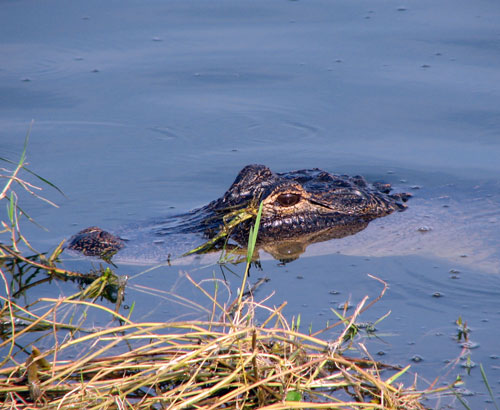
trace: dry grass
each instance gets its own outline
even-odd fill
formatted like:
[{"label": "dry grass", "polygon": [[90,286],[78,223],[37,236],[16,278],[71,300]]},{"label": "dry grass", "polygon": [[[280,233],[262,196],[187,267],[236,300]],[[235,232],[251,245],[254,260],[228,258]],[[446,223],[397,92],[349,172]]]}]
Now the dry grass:
[{"label": "dry grass", "polygon": [[[313,334],[300,332],[298,324],[288,322],[282,313],[283,306],[275,307],[257,302],[243,294],[253,251],[249,251],[240,294],[229,305],[222,305],[198,284],[189,279],[211,302],[211,315],[204,321],[143,323],[118,314],[124,285],[109,268],[84,275],[59,268],[57,262],[61,244],[49,257],[36,252],[21,232],[19,220],[28,216],[19,206],[14,185],[39,198],[40,188],[21,179],[20,172],[27,171],[45,183],[52,184],[28,170],[25,163],[27,136],[24,150],[18,163],[13,171],[1,168],[0,177],[7,181],[0,193],[0,201],[7,203],[7,218],[1,222],[4,245],[0,244],[0,275],[5,291],[0,298],[0,348],[5,356],[0,362],[0,404],[2,409],[227,409],[281,409],[304,408],[355,409],[423,409],[421,402],[424,393],[400,384],[398,378],[410,368],[398,369],[374,361],[362,344],[354,345],[357,317],[379,299],[365,306],[367,298],[360,302],[353,314],[326,328]],[[57,299],[41,298],[27,305],[17,303],[13,287],[16,269],[42,271],[45,278],[25,288],[62,277],[82,280],[85,286],[74,295]],[[117,290],[116,309],[112,310],[97,302],[109,288]],[[255,210],[228,214],[227,228],[259,213]],[[95,329],[88,318],[96,315],[113,319],[108,326]],[[332,341],[319,338],[335,327],[343,329]],[[24,257],[20,245],[35,252],[35,257]],[[43,353],[34,346],[43,342],[48,348]],[[249,242],[255,244],[258,222]],[[223,229],[221,237],[228,235]]]},{"label": "dry grass", "polygon": [[[370,359],[358,358],[346,354],[352,341],[349,335],[366,300],[362,301],[352,316],[338,323],[345,327],[335,340],[325,340],[300,332],[288,323],[281,312],[283,306],[271,309],[248,298],[233,308],[233,313],[213,299],[214,313],[210,320],[168,323],[136,323],[96,303],[71,298],[39,300],[46,306],[44,313],[34,315],[5,298],[2,317],[29,316],[31,324],[18,329],[12,319],[8,338],[4,328],[4,339],[0,348],[14,347],[25,334],[41,324],[53,329],[54,348],[42,353],[32,346],[32,353],[24,363],[18,363],[14,357],[7,355],[0,369],[0,397],[4,408],[45,408],[111,409],[194,408],[212,409],[225,408],[259,408],[274,409],[297,408],[372,409],[424,409],[419,401],[423,393],[396,384],[395,380],[408,369],[395,369]],[[102,315],[112,315],[120,323],[85,335],[83,321],[74,327],[57,319],[69,305],[76,305],[99,310]],[[60,329],[70,329],[62,342],[58,343]],[[68,359],[76,350],[78,354],[73,360]],[[265,317],[257,322],[256,316]]]}]

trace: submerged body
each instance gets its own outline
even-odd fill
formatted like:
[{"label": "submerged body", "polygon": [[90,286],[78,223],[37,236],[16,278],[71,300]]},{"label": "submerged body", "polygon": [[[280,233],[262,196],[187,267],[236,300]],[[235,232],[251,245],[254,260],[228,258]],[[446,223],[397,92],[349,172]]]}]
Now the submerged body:
[{"label": "submerged body", "polygon": [[[374,219],[388,215],[395,211],[405,210],[409,194],[390,194],[391,187],[387,184],[368,184],[362,176],[335,175],[318,169],[302,170],[284,173],[274,173],[264,165],[249,165],[242,169],[228,191],[220,198],[203,207],[185,214],[175,216],[146,227],[137,226],[115,235],[96,227],[86,228],[71,238],[68,248],[88,256],[100,257],[122,253],[147,232],[151,247],[155,248],[154,261],[168,260],[172,252],[165,252],[166,247],[158,246],[166,241],[189,242],[188,236],[196,235],[202,241],[215,237],[224,227],[228,214],[234,211],[257,206],[262,201],[263,207],[258,239],[259,245],[278,259],[294,259],[304,251],[308,244],[334,238],[341,238],[361,231]],[[252,220],[247,220],[237,225],[229,234],[229,240],[241,246],[245,246]],[[188,248],[181,246],[183,253],[198,246],[194,240]],[[180,252],[173,252],[175,256]]]}]

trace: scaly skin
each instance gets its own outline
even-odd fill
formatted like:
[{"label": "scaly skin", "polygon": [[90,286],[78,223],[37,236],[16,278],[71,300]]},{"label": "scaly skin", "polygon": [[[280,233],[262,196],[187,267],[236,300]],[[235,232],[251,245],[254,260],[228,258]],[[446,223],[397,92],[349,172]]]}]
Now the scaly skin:
[{"label": "scaly skin", "polygon": [[[204,207],[183,215],[174,216],[175,222],[162,229],[158,229],[156,234],[164,236],[173,233],[201,233],[207,238],[213,237],[220,229],[224,215],[231,209],[237,209],[263,202],[263,209],[259,233],[259,243],[265,248],[276,242],[310,243],[350,235],[364,229],[369,221],[407,208],[404,204],[410,195],[406,194],[390,194],[390,184],[368,184],[362,176],[335,175],[318,169],[302,170],[285,173],[274,173],[264,165],[248,165],[240,171],[235,181],[224,195]],[[81,231],[71,238],[68,248],[82,253],[88,256],[101,256],[118,252],[126,245],[122,239],[97,227],[92,227]],[[240,244],[245,245],[249,229],[253,221],[246,221],[237,226],[230,237]]]}]

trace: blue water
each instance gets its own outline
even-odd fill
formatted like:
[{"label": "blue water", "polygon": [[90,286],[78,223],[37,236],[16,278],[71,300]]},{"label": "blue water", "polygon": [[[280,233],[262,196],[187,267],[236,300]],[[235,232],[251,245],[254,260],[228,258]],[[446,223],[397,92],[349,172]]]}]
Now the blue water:
[{"label": "blue water", "polygon": [[[50,232],[28,225],[23,229],[39,249],[48,249],[85,226],[98,225],[107,228],[193,209],[223,194],[243,165],[262,162],[277,172],[316,166],[332,172],[364,175],[370,180],[385,180],[404,190],[421,185],[407,212],[380,220],[356,242],[355,236],[336,254],[337,244],[313,248],[310,255],[283,267],[273,260],[264,260],[262,273],[272,278],[262,291],[276,290],[275,303],[288,299],[288,315],[297,315],[319,327],[327,319],[334,320],[329,308],[351,296],[354,303],[368,293],[373,297],[379,293],[365,273],[375,273],[389,281],[390,291],[373,312],[373,318],[391,309],[394,313],[381,324],[385,332],[398,334],[386,339],[384,360],[406,364],[417,353],[425,360],[412,366],[431,381],[439,373],[448,382],[464,370],[458,365],[450,370],[443,362],[460,356],[461,346],[452,339],[456,319],[463,315],[472,329],[471,338],[481,346],[469,352],[473,360],[484,365],[499,401],[498,370],[499,279],[497,274],[500,215],[498,176],[500,172],[500,5],[492,1],[426,1],[399,3],[380,1],[201,1],[75,1],[0,1],[0,157],[18,158],[30,121],[34,119],[28,157],[31,168],[60,187],[67,197],[50,190],[43,191],[61,207],[57,210],[31,198],[22,198],[27,209]],[[140,301],[142,293],[133,286],[157,284],[158,275],[169,278],[165,286],[174,286],[179,267],[167,267],[132,280],[128,298]],[[477,394],[467,398],[473,408],[490,408],[477,366],[467,378],[467,387]],[[380,229],[404,233],[405,241],[372,244]],[[443,190],[453,201],[449,213],[440,203]],[[413,237],[421,225],[431,225],[430,236]],[[195,273],[201,278],[211,274],[213,267]],[[460,270],[459,279],[452,279],[451,269]],[[339,297],[325,290],[339,290]]]}]

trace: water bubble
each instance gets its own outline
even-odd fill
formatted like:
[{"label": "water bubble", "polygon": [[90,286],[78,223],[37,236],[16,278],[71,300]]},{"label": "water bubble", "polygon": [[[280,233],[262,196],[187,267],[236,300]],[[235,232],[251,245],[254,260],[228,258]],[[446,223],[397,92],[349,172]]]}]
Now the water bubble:
[{"label": "water bubble", "polygon": [[423,357],[418,355],[414,355],[411,359],[411,361],[415,362],[416,363],[422,362],[423,361]]},{"label": "water bubble", "polygon": [[470,341],[466,341],[468,342],[463,342],[461,345],[461,347],[469,349],[474,349],[479,347],[480,346],[479,343],[474,342]]},{"label": "water bubble", "polygon": [[461,396],[474,396],[475,394],[474,392],[465,388],[459,388],[454,390]]},{"label": "water bubble", "polygon": [[467,360],[461,364],[461,366],[462,368],[471,369],[475,367],[477,365],[471,360]]}]

